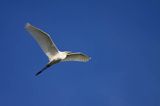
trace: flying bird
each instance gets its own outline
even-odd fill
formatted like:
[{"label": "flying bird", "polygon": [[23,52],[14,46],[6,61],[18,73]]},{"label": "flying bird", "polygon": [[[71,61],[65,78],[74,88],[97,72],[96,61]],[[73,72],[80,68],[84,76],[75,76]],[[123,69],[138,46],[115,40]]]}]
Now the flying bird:
[{"label": "flying bird", "polygon": [[43,68],[35,74],[36,76],[40,74],[45,70],[51,66],[60,62],[69,61],[73,61],[86,62],[90,60],[91,58],[88,56],[80,52],[72,53],[74,52],[67,51],[63,51],[63,52],[58,49],[55,44],[52,40],[50,36],[50,35],[38,28],[37,28],[29,23],[28,22],[25,26],[25,29],[29,32],[39,45],[48,58],[49,60],[49,61],[45,66],[44,68]]}]

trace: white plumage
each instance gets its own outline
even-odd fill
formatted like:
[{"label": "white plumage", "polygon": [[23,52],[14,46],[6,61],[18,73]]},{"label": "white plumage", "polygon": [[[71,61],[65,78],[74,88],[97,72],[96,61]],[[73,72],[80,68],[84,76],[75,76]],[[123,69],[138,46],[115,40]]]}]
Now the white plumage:
[{"label": "white plumage", "polygon": [[36,75],[38,75],[44,71],[46,69],[54,64],[58,63],[62,61],[77,61],[86,62],[90,60],[90,57],[82,53],[78,52],[79,53],[74,53],[66,51],[62,52],[58,50],[58,49],[52,40],[49,34],[48,34],[40,29],[35,27],[28,23],[25,26],[25,28],[32,36],[37,42],[41,48],[47,56],[49,60],[49,62],[43,69],[39,71]]}]

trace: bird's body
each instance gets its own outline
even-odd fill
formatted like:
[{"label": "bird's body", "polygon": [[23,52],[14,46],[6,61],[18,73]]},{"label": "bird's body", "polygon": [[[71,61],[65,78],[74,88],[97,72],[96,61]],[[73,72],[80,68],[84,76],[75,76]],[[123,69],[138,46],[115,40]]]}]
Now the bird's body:
[{"label": "bird's body", "polygon": [[90,60],[90,56],[89,58],[88,56],[84,54],[79,52],[77,53],[73,53],[68,51],[64,51],[64,52],[58,50],[58,49],[54,43],[49,35],[43,31],[35,27],[28,23],[27,23],[25,27],[26,29],[32,36],[37,42],[40,46],[41,48],[47,56],[49,60],[49,61],[43,69],[41,69],[37,74],[36,72],[36,76],[43,72],[46,69],[53,65],[62,61],[75,61],[88,62],[86,61]]},{"label": "bird's body", "polygon": [[63,60],[67,57],[67,52],[64,52],[58,51],[58,53],[53,56],[51,60],[51,61],[54,60],[60,60],[58,59]]}]

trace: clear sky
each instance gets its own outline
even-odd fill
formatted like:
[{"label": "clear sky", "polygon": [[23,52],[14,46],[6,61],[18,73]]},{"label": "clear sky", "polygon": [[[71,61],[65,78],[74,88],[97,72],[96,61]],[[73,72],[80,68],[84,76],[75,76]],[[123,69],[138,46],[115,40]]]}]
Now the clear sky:
[{"label": "clear sky", "polygon": [[[0,106],[160,106],[160,0],[75,0],[12,0],[0,0],[0,45],[1,49],[0,56],[1,59],[0,64]],[[25,31],[24,26],[27,21],[49,33],[60,50],[67,50],[75,52],[84,52],[93,58],[88,63],[71,62],[58,64],[45,71],[45,72],[38,77],[34,76],[36,72],[44,66],[48,61],[45,55],[31,36]]]}]

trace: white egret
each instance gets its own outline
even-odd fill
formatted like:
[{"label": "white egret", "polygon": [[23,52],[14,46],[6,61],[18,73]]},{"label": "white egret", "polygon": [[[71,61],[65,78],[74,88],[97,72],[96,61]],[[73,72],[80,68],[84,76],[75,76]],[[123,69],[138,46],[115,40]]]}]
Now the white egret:
[{"label": "white egret", "polygon": [[57,63],[64,61],[75,61],[86,62],[90,60],[91,58],[88,56],[80,52],[74,53],[67,51],[62,52],[58,50],[58,49],[52,40],[49,34],[48,34],[40,29],[35,27],[28,23],[25,26],[25,28],[32,36],[37,42],[43,51],[47,56],[49,60],[49,61],[46,65],[46,66],[36,73],[36,76],[43,72],[44,70]]}]

